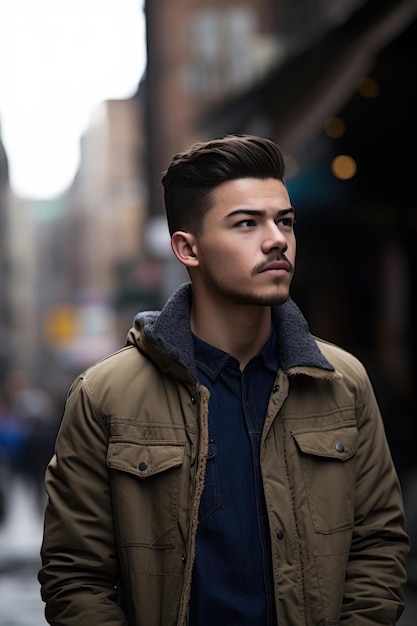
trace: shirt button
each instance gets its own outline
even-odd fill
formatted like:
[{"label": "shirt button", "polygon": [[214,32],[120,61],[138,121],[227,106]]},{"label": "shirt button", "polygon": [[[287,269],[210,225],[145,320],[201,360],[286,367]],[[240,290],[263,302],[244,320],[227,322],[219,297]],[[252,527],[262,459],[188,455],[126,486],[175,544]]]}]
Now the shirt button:
[{"label": "shirt button", "polygon": [[342,443],[338,442],[339,443],[336,443],[335,449],[339,452],[343,452],[344,450],[344,445]]},{"label": "shirt button", "polygon": [[146,461],[142,461],[141,463],[140,461],[139,467],[138,465],[139,470],[143,471],[147,469],[148,467],[148,463]]},{"label": "shirt button", "polygon": [[284,535],[283,531],[281,529],[277,529],[275,532],[276,536],[278,540],[282,540]]}]

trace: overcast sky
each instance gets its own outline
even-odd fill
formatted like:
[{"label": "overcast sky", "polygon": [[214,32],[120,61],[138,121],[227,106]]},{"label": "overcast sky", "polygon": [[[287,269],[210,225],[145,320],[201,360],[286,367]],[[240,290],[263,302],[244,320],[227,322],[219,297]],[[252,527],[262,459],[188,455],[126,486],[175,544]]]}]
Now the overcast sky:
[{"label": "overcast sky", "polygon": [[79,162],[79,139],[99,103],[107,99],[130,97],[136,90],[145,68],[146,51],[143,0],[8,0],[0,2],[0,113],[1,135],[9,160],[11,184],[17,195],[33,198],[50,198],[64,191],[71,182]]}]

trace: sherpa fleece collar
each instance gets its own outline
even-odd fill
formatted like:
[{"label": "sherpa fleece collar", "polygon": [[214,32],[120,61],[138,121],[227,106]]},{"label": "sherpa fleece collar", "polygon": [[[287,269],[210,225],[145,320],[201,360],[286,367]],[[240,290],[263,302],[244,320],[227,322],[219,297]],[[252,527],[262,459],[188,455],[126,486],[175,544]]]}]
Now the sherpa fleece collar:
[{"label": "sherpa fleece collar", "polygon": [[[144,333],[147,340],[154,344],[170,358],[184,366],[195,378],[197,377],[192,336],[190,325],[190,312],[192,292],[191,283],[185,283],[179,287],[169,299],[161,311],[150,311],[139,313],[135,318],[134,325],[128,338],[128,344],[138,343],[137,332]],[[306,374],[308,369],[323,370],[329,373],[335,371],[334,367],[324,356],[319,349],[315,340],[310,331],[306,320],[295,303],[290,298],[283,304],[272,308],[273,319],[276,324],[280,365],[286,372],[301,370]]]}]

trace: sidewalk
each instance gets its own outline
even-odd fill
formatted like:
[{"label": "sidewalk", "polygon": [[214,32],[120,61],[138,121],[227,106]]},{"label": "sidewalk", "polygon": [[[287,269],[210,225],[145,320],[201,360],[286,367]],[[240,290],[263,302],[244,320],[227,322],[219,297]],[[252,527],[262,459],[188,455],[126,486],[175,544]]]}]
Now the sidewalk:
[{"label": "sidewalk", "polygon": [[0,527],[0,626],[48,626],[44,617],[44,606],[40,596],[40,587],[36,577],[40,566],[40,545],[42,537],[42,520],[35,506],[34,494],[18,479],[13,479],[13,483],[8,490],[7,513],[4,523]]},{"label": "sidewalk", "polygon": [[0,529],[0,571],[27,563],[38,563],[40,558],[39,554],[42,537],[43,521],[36,509],[34,495],[24,483],[17,478],[13,478],[13,483],[10,487],[7,504],[7,512],[5,520]]}]

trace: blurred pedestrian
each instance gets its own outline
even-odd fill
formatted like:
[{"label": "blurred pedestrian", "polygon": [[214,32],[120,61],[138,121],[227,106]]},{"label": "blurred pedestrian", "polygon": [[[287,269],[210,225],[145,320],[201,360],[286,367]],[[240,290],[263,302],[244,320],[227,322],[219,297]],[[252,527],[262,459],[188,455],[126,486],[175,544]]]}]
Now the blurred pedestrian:
[{"label": "blurred pedestrian", "polygon": [[55,407],[50,394],[44,389],[33,384],[29,377],[24,370],[17,368],[9,372],[6,382],[12,410],[16,420],[25,434],[25,438],[21,452],[19,464],[15,467],[15,471],[32,490],[35,497],[35,503],[39,511],[43,515],[46,497],[44,485],[44,475],[47,464],[53,452],[57,428],[57,419]]},{"label": "blurred pedestrian", "polygon": [[0,390],[0,524],[4,522],[8,513],[8,504],[11,486],[13,481],[13,477],[19,473],[24,463],[25,451],[29,434],[27,425],[19,419],[10,404],[7,393],[2,387]]},{"label": "blurred pedestrian", "polygon": [[296,258],[295,215],[284,181],[284,157],[273,141],[253,136],[230,136],[197,145],[174,157],[162,179],[173,253],[189,272],[191,282],[180,287],[161,311],[139,313],[128,336],[127,347],[89,368],[73,383],[46,480],[48,495],[40,577],[48,622],[53,626],[133,625],[322,626],[326,624],[394,624],[402,613],[408,546],[400,487],[371,385],[362,363],[341,348],[312,336],[303,315],[289,296]]}]

